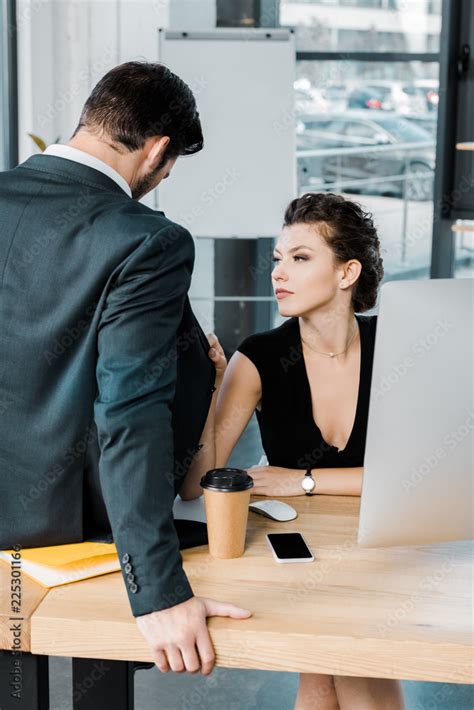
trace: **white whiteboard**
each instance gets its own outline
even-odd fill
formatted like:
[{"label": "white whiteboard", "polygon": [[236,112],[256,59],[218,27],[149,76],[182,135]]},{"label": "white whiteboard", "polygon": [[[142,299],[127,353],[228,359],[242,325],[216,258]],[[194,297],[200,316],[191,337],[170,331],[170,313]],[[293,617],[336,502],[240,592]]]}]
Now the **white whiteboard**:
[{"label": "white whiteboard", "polygon": [[275,237],[280,230],[286,205],[296,196],[296,165],[295,120],[293,85],[295,77],[295,51],[293,34],[287,30],[259,29],[247,30],[218,29],[204,32],[183,32],[159,30],[159,59],[190,86],[196,98],[204,135],[204,149],[196,155],[178,158],[169,178],[158,189],[159,206],[169,218],[186,226],[195,237]]}]

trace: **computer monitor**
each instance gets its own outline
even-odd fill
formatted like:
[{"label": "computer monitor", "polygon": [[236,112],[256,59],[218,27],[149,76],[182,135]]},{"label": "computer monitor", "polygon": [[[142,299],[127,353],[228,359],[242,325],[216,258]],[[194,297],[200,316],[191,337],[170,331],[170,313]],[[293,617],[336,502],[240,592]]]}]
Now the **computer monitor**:
[{"label": "computer monitor", "polygon": [[428,280],[386,282],[381,288],[373,364],[358,536],[359,545],[367,547],[416,544],[473,539],[473,447],[474,416],[473,393],[473,325],[474,279],[434,279]]}]

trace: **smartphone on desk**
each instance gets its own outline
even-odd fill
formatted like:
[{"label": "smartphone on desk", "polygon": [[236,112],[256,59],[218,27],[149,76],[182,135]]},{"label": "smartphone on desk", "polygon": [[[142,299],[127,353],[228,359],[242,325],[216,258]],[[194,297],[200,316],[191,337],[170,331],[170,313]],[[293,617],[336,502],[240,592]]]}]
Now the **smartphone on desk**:
[{"label": "smartphone on desk", "polygon": [[282,563],[287,563],[310,562],[315,559],[313,554],[303,537],[300,533],[295,532],[291,533],[268,533],[266,536],[269,545],[277,562]]}]

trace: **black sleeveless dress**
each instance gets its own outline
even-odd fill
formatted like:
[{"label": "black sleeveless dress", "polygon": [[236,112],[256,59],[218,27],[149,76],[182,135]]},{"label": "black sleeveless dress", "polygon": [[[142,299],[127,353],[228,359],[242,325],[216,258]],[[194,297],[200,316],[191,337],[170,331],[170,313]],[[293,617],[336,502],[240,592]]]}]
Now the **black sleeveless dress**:
[{"label": "black sleeveless dress", "polygon": [[341,450],[325,441],[313,418],[311,392],[302,350],[298,317],[290,318],[277,328],[250,336],[236,348],[254,363],[260,375],[262,386],[261,410],[256,412],[263,447],[270,465],[295,469],[318,468],[354,467],[363,466],[367,427],[377,316],[355,315],[359,326],[361,354],[358,398],[354,425],[346,446]]}]

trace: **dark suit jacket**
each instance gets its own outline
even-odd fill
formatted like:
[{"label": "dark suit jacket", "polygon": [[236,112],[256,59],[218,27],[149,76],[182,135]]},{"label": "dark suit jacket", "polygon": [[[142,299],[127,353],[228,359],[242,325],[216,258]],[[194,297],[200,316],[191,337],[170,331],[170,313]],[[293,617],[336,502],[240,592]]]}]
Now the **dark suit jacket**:
[{"label": "dark suit jacket", "polygon": [[113,539],[117,547],[132,610],[135,616],[175,605],[193,596],[182,567],[178,540],[172,517],[172,504],[198,445],[212,396],[216,370],[208,357],[208,342],[192,312],[187,295],[194,263],[194,243],[188,231],[128,196],[112,179],[90,167],[54,156],[36,155],[11,171],[0,174],[0,548],[48,546],[94,539]]}]

